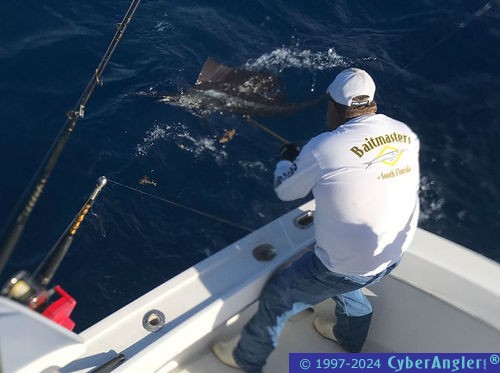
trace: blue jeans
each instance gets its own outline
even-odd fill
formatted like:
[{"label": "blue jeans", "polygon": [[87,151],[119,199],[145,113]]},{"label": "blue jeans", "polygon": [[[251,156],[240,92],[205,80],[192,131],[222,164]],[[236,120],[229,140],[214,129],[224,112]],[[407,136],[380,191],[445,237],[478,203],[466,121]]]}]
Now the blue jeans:
[{"label": "blue jeans", "polygon": [[394,269],[396,264],[375,276],[365,276],[343,275],[332,272],[325,267],[313,252],[308,252],[295,262],[288,268],[270,280],[264,288],[260,297],[258,310],[244,328],[239,342],[233,353],[235,360],[245,372],[260,373],[268,357],[277,345],[282,330],[289,317],[311,306],[319,303],[331,297],[336,301],[336,307],[335,312],[337,320],[334,330],[334,334],[345,349],[351,352],[359,352],[367,336],[372,314],[371,304],[361,291],[362,288],[377,281]]}]

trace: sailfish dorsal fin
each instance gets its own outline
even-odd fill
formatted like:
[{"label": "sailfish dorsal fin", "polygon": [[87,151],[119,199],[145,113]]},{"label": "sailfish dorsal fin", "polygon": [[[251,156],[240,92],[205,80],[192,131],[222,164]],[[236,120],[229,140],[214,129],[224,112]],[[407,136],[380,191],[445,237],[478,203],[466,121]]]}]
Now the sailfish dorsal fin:
[{"label": "sailfish dorsal fin", "polygon": [[208,82],[222,82],[226,80],[236,69],[231,68],[218,63],[210,57],[208,57],[205,62],[199,74],[195,85],[199,85]]},{"label": "sailfish dorsal fin", "polygon": [[276,103],[281,102],[283,98],[278,78],[272,74],[233,68],[223,65],[208,57],[203,66],[195,83],[195,88],[201,90],[213,90],[225,93],[229,95],[257,102]]}]

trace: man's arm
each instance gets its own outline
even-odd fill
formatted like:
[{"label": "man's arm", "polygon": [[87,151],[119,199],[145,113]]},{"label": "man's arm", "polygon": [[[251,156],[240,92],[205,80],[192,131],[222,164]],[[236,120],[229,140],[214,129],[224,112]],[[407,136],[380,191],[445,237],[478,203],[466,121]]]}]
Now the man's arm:
[{"label": "man's arm", "polygon": [[315,184],[320,174],[320,168],[313,154],[306,145],[302,150],[295,161],[285,160],[281,160],[277,163],[274,175],[274,186],[277,197],[284,201],[289,201],[305,197],[311,190]]}]

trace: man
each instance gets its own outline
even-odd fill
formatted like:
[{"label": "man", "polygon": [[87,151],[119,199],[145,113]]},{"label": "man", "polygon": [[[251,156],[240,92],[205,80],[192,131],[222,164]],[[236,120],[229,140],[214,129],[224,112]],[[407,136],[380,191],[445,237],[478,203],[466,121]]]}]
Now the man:
[{"label": "man", "polygon": [[339,343],[346,352],[360,352],[367,336],[372,314],[371,302],[361,293],[362,288],[379,280],[395,268],[415,233],[419,212],[418,193],[419,183],[419,138],[403,123],[377,113],[377,107],[374,99],[375,85],[371,77],[363,70],[352,68],[340,72],[327,90],[329,100],[327,118],[328,131],[310,140],[299,153],[298,147],[290,144],[283,147],[275,172],[275,191],[280,199],[287,201],[305,197],[311,190],[316,201],[314,220],[316,243],[314,252],[307,253],[268,283],[260,296],[258,311],[243,329],[238,345],[216,343],[213,348],[216,355],[222,362],[249,372],[261,372],[269,355],[277,345],[280,333],[287,319],[299,311],[332,297],[336,303],[336,321],[320,319],[314,320],[314,327],[322,335]]}]

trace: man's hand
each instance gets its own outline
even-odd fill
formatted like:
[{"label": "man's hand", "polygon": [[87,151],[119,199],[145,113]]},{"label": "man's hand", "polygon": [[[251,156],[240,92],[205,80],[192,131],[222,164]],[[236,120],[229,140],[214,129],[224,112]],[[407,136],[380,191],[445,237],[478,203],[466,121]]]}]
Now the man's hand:
[{"label": "man's hand", "polygon": [[287,144],[286,144],[280,149],[279,156],[278,155],[279,160],[287,160],[292,162],[296,159],[300,152],[300,148],[297,144],[289,143]]}]

